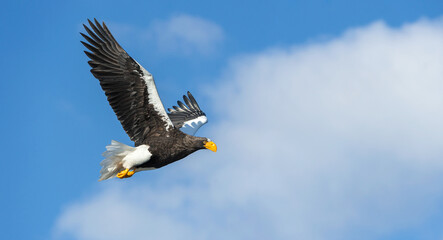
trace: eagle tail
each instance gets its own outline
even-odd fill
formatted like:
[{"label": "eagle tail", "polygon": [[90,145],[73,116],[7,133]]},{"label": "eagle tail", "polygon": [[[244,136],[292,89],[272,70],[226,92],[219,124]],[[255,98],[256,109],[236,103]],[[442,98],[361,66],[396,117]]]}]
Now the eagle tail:
[{"label": "eagle tail", "polygon": [[124,157],[135,150],[136,148],[132,147],[116,141],[112,140],[110,145],[105,146],[107,150],[102,154],[105,158],[100,164],[102,168],[100,172],[101,176],[100,175],[99,181],[105,180],[116,176],[120,171],[124,170],[123,163],[122,161]]}]

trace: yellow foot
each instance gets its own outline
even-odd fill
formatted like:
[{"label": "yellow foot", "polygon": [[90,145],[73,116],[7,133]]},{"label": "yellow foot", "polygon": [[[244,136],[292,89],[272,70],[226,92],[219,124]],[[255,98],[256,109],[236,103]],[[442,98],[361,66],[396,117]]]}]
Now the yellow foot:
[{"label": "yellow foot", "polygon": [[126,177],[132,177],[130,176],[134,175],[135,171],[133,170],[129,171],[126,175]]},{"label": "yellow foot", "polygon": [[126,178],[128,178],[132,176],[133,174],[134,176],[135,171],[133,170],[129,171],[129,169],[126,169],[122,171],[117,174],[117,177],[121,179]]},{"label": "yellow foot", "polygon": [[128,173],[129,169],[126,169],[122,171],[117,174],[117,177],[121,179],[126,177],[126,176]]}]

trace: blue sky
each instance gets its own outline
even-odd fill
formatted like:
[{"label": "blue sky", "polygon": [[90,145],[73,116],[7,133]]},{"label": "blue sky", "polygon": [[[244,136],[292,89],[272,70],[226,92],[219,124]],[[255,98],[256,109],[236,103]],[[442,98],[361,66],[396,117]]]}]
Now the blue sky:
[{"label": "blue sky", "polygon": [[[100,239],[100,225],[96,233],[81,225],[79,219],[92,219],[87,210],[101,203],[108,207],[151,204],[136,219],[159,222],[166,232],[175,225],[178,233],[203,239],[224,231],[224,237],[251,239],[294,239],[443,239],[443,188],[439,186],[443,176],[440,120],[443,100],[435,91],[441,89],[442,74],[438,67],[443,46],[441,40],[443,1],[276,1],[272,3],[261,1],[128,1],[124,3],[117,1],[10,1],[2,4],[0,31],[2,80],[1,85],[3,170],[1,176],[2,234],[13,239]],[[108,104],[97,82],[90,73],[79,33],[87,17],[105,21],[123,48],[154,75],[165,107],[171,106],[189,89],[211,120],[199,133],[221,143],[219,153],[200,152],[189,158],[161,170],[141,173],[125,182],[114,180],[97,183],[101,154],[112,139],[130,143]],[[275,160],[295,158],[291,163],[282,160],[282,165],[295,171],[290,173],[269,170],[275,167],[262,157]],[[203,35],[198,38],[185,39],[190,35],[170,31],[174,23]],[[283,150],[257,141],[264,137],[277,141],[285,139]],[[301,137],[285,138],[289,129]],[[127,191],[136,200],[128,200],[120,196]],[[158,203],[172,198],[177,201],[165,206]],[[222,184],[236,178],[242,184]],[[203,224],[209,232],[195,232]],[[265,92],[281,93],[282,96],[268,96]],[[284,119],[275,124],[275,115]],[[269,179],[249,182],[245,179]],[[238,140],[228,145],[230,137]],[[204,225],[204,219],[215,224]],[[176,239],[173,234],[163,239]],[[270,222],[283,223],[273,227]],[[332,169],[338,175],[328,175]],[[318,193],[310,189],[324,189]],[[188,20],[190,25],[179,25]],[[306,219],[304,215],[317,216]]]}]

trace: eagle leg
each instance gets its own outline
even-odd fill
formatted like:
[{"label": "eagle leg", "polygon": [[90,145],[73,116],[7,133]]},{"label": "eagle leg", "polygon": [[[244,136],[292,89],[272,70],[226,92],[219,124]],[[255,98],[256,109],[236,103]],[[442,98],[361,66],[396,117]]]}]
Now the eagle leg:
[{"label": "eagle leg", "polygon": [[117,177],[121,179],[126,178],[128,178],[132,176],[135,172],[136,171],[132,170],[130,172],[130,169],[126,169],[124,170],[123,170],[117,174]]},{"label": "eagle leg", "polygon": [[132,170],[128,172],[127,172],[126,176],[127,178],[132,176],[132,174],[133,176],[135,172],[136,171]]},{"label": "eagle leg", "polygon": [[129,169],[124,169],[126,170],[123,170],[117,174],[117,177],[121,179],[126,177],[126,176],[128,173]]}]

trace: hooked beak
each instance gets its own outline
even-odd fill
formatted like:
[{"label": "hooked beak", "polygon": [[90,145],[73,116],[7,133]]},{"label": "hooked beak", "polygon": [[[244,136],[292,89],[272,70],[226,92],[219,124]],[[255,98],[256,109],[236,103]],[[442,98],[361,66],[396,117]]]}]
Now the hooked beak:
[{"label": "hooked beak", "polygon": [[206,148],[214,152],[218,151],[217,150],[217,147],[215,143],[211,141],[210,142],[206,142],[204,146]]}]

